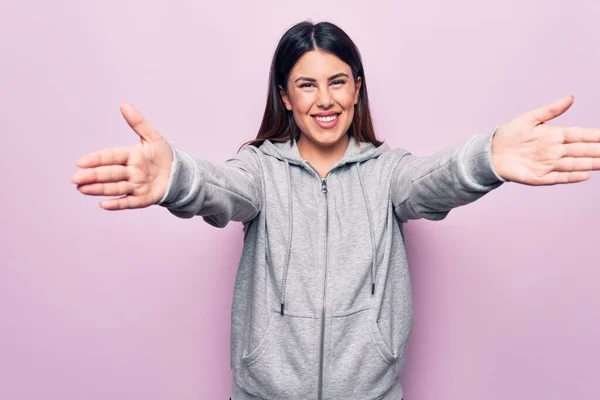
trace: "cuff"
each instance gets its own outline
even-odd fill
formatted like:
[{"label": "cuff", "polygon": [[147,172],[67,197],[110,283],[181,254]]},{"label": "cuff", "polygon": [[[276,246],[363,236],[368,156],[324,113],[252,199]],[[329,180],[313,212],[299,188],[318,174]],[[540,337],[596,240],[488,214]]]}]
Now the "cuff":
[{"label": "cuff", "polygon": [[491,134],[483,135],[477,135],[473,137],[468,145],[464,156],[465,168],[465,172],[472,181],[482,186],[498,185],[508,181],[499,176],[493,165],[492,152],[492,140],[496,132],[497,128]]},{"label": "cuff", "polygon": [[156,205],[167,207],[179,198],[180,192],[188,186],[192,180],[194,175],[194,165],[183,155],[172,146],[173,160],[171,166],[170,176],[168,186],[166,192],[163,197]]}]

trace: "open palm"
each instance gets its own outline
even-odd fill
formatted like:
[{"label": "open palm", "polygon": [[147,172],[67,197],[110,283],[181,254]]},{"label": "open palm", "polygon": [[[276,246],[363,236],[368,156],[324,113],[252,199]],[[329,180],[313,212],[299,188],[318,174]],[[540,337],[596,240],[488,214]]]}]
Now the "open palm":
[{"label": "open palm", "polygon": [[590,178],[589,171],[600,169],[600,129],[576,127],[564,127],[547,125],[546,122],[564,113],[573,104],[574,96],[568,96],[549,105],[532,110],[498,127],[492,143],[492,157],[496,171],[504,180],[530,185],[549,185],[580,182]]},{"label": "open palm", "polygon": [[107,210],[116,210],[146,207],[155,204],[163,197],[167,190],[173,157],[171,145],[157,132],[133,106],[127,103],[122,103],[120,109],[129,126],[136,132],[141,141],[133,146],[100,150],[83,156],[77,160],[76,165],[82,169],[77,172],[72,176],[71,181],[77,185],[77,189],[83,194],[98,196],[121,196],[123,197],[101,201],[100,206]]}]

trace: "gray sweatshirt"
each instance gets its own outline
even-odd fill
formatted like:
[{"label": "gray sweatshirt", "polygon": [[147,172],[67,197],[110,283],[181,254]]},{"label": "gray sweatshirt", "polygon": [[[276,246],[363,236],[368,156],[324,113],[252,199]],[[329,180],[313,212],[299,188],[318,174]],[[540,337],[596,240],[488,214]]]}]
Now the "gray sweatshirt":
[{"label": "gray sweatshirt", "polygon": [[323,179],[299,153],[296,138],[285,143],[266,141],[260,147],[246,146],[220,166],[189,155],[173,147],[174,157],[167,194],[157,203],[179,218],[200,216],[211,226],[224,227],[231,221],[243,222],[244,246],[236,277],[231,318],[231,364],[233,380],[232,400],[261,399],[337,399],[401,399],[403,395],[399,380],[413,319],[410,280],[404,242],[403,223],[411,219],[441,220],[454,208],[474,201],[505,182],[494,170],[491,158],[491,141],[493,134],[474,136],[456,148],[450,148],[428,157],[416,157],[404,149],[390,149],[386,143],[378,147],[351,139],[344,155]]}]

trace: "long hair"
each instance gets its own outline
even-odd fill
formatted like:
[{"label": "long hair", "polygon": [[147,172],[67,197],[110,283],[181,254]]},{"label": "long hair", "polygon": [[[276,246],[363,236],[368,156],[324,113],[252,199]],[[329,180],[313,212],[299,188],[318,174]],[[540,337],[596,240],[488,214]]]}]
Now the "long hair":
[{"label": "long hair", "polygon": [[362,83],[359,91],[358,102],[354,107],[354,116],[348,134],[352,136],[359,142],[369,142],[378,147],[383,143],[376,139],[370,111],[364,70],[360,54],[357,47],[347,34],[339,27],[329,22],[322,22],[315,24],[305,20],[293,26],[282,36],[275,51],[270,68],[267,100],[264,115],[256,139],[245,143],[241,146],[248,144],[258,147],[266,140],[286,142],[291,139],[299,130],[292,113],[286,109],[280,95],[280,87],[287,91],[287,82],[291,71],[301,56],[308,51],[321,50],[336,56],[350,66],[355,84],[360,76]]}]

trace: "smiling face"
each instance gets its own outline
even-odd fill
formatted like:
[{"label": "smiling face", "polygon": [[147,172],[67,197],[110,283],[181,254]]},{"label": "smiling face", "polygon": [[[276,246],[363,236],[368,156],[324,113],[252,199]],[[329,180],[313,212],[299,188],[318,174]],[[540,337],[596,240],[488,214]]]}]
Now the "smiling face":
[{"label": "smiling face", "polygon": [[329,148],[347,145],[347,131],[351,125],[354,114],[354,106],[358,101],[358,96],[361,83],[360,76],[355,84],[350,66],[334,55],[320,50],[313,50],[302,55],[290,73],[287,84],[287,91],[281,90],[281,96],[287,110],[292,111],[295,121],[301,132],[301,139],[308,139],[312,146],[323,148]]}]

